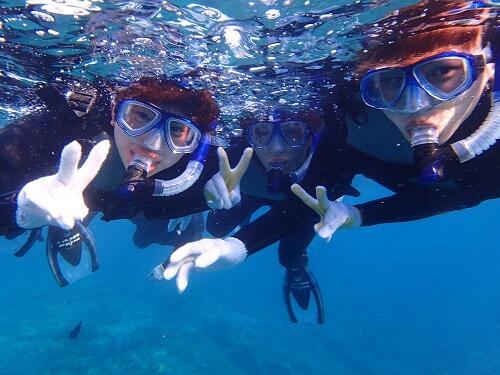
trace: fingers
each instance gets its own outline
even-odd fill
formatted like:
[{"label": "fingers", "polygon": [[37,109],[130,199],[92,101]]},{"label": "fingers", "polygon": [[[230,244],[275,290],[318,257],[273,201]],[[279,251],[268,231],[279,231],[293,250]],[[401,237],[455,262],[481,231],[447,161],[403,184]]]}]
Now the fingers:
[{"label": "fingers", "polygon": [[219,251],[207,251],[196,258],[195,262],[195,266],[199,268],[206,268],[213,264],[214,263],[219,259],[220,253]]},{"label": "fingers", "polygon": [[319,207],[320,207],[325,211],[327,210],[330,205],[330,202],[327,196],[326,192],[326,188],[322,186],[317,186],[316,189],[316,196],[318,201]]},{"label": "fingers", "polygon": [[189,216],[182,217],[180,218],[170,219],[168,223],[167,230],[169,232],[173,232],[176,228],[178,224],[179,226],[179,231],[182,232],[187,228],[191,220],[192,216],[188,215]]},{"label": "fingers", "polygon": [[[332,236],[335,232],[335,229],[327,225],[322,225],[316,232],[318,235],[319,236],[324,239],[328,242],[330,241]],[[316,231],[316,227],[315,225],[315,229]]]},{"label": "fingers", "polygon": [[79,189],[83,191],[88,184],[94,179],[106,158],[110,148],[110,143],[108,140],[104,140],[95,145],[90,152],[88,157],[85,162],[82,166],[78,171],[78,179],[76,182]]},{"label": "fingers", "polygon": [[291,191],[309,207],[315,211],[322,216],[322,212],[323,211],[319,210],[319,204],[317,200],[310,195],[298,184],[293,184],[291,187]]},{"label": "fingers", "polygon": [[176,282],[179,293],[180,293],[184,292],[188,285],[189,279],[189,277],[191,273],[194,268],[194,264],[192,261],[184,264],[180,267],[177,277]]},{"label": "fingers", "polygon": [[57,180],[68,187],[71,183],[77,171],[78,166],[81,156],[81,145],[77,141],[73,141],[64,147],[61,154],[59,169],[57,173]]},{"label": "fingers", "polygon": [[231,170],[227,154],[224,149],[225,148],[219,147],[217,149],[217,153],[219,161],[219,171],[223,177],[229,176]]},{"label": "fingers", "polygon": [[224,209],[230,209],[232,206],[231,201],[229,195],[228,187],[221,174],[219,173],[214,176],[213,180],[215,189],[217,191],[217,195],[219,199],[222,203]]},{"label": "fingers", "polygon": [[232,172],[234,181],[233,182],[234,185],[238,184],[243,176],[246,172],[249,166],[253,153],[253,149],[249,147],[244,150],[242,155],[238,163],[235,168],[230,172]]},{"label": "fingers", "polygon": [[181,232],[185,231],[189,225],[191,221],[192,217],[192,215],[188,215],[180,219],[180,228],[179,228]]},{"label": "fingers", "polygon": [[163,272],[163,276],[166,280],[170,280],[176,276],[180,268],[184,263],[182,262],[176,263],[170,262],[167,266]]},{"label": "fingers", "polygon": [[189,257],[193,257],[202,253],[203,251],[203,247],[201,243],[203,240],[191,242],[180,247],[170,255],[170,262],[175,263],[180,262]]},{"label": "fingers", "polygon": [[179,219],[170,219],[167,226],[167,230],[169,233],[174,231],[179,221]]}]

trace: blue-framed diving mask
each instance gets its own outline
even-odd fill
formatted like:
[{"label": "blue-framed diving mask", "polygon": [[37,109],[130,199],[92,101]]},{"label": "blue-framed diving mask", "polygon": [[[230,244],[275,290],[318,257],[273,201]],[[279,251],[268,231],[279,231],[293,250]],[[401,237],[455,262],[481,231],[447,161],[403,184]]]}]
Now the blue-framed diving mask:
[{"label": "blue-framed diving mask", "polygon": [[368,106],[378,109],[396,112],[413,113],[436,106],[441,103],[455,98],[470,88],[486,64],[484,54],[476,55],[454,52],[446,52],[429,57],[409,66],[400,68],[384,68],[369,71],[361,80],[360,87],[362,99]]},{"label": "blue-framed diving mask", "polygon": [[191,153],[197,148],[202,136],[201,132],[195,124],[189,119],[169,112],[151,103],[147,103],[132,99],[126,99],[117,104],[115,119],[122,130],[128,135],[133,137],[140,136],[154,129],[160,129],[163,133],[168,146],[173,153]]},{"label": "blue-framed diving mask", "polygon": [[247,138],[248,142],[253,148],[260,149],[266,148],[271,142],[275,135],[279,135],[289,147],[296,148],[305,145],[311,133],[309,126],[305,122],[294,120],[278,121],[264,121],[256,122],[250,125],[247,130]]}]

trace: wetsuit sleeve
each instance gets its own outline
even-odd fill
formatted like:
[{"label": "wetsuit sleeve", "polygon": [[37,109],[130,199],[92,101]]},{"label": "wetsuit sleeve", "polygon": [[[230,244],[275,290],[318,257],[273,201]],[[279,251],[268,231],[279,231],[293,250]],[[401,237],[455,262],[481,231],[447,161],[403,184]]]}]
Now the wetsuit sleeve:
[{"label": "wetsuit sleeve", "polygon": [[483,194],[475,194],[470,191],[430,191],[415,189],[415,190],[397,194],[389,197],[376,200],[357,205],[355,206],[361,211],[362,217],[362,226],[368,226],[386,223],[404,222],[416,220],[451,211],[463,209],[475,206],[487,199],[493,199],[498,197],[498,192],[494,192]]},{"label": "wetsuit sleeve", "polygon": [[228,210],[213,210],[208,213],[206,224],[206,230],[215,237],[223,237],[227,235],[239,225],[243,226],[248,224],[251,215],[260,208],[266,205],[271,205],[275,202],[269,200],[257,197],[245,195],[242,195],[242,199],[240,203],[234,207]]},{"label": "wetsuit sleeve", "polygon": [[291,197],[283,201],[275,203],[268,212],[241,228],[233,237],[240,239],[245,245],[249,256],[278,241],[301,226],[307,220],[311,220],[318,219],[316,213],[303,204],[298,198]]}]

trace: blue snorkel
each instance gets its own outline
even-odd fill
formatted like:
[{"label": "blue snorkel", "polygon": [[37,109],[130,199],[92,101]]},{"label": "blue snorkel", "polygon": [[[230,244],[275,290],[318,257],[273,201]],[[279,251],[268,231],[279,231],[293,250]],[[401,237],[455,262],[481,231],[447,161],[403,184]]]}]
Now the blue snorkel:
[{"label": "blue snorkel", "polygon": [[[497,142],[500,138],[500,29],[497,25],[493,31],[493,35],[491,49],[491,55],[488,60],[495,64],[495,69],[493,85],[491,96],[491,108],[489,114],[481,125],[473,134],[462,140],[455,142],[447,147],[440,149],[436,139],[430,139],[430,135],[422,135],[423,138],[429,138],[424,142],[419,145],[413,147],[416,162],[420,167],[420,171],[419,182],[425,184],[433,183],[446,179],[445,172],[446,165],[454,161],[459,163],[463,163],[480,155]],[[424,162],[418,163],[419,158]]]}]

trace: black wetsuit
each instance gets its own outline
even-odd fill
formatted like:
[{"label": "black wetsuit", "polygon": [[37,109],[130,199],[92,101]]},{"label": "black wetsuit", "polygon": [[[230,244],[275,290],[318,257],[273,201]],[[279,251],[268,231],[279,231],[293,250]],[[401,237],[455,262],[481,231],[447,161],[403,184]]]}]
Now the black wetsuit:
[{"label": "black wetsuit", "polygon": [[[362,216],[362,226],[415,220],[450,211],[474,206],[485,200],[500,197],[500,169],[498,165],[500,158],[500,146],[498,142],[482,154],[465,163],[453,165],[448,171],[446,180],[438,183],[423,185],[418,183],[419,170],[412,160],[411,148],[395,126],[379,111],[368,111],[368,123],[361,125],[352,122],[346,128],[339,116],[327,118],[327,126],[310,164],[307,174],[301,184],[311,195],[315,196],[315,187],[321,185],[326,187],[331,200],[347,194],[353,194],[351,183],[354,176],[360,174],[377,182],[395,193],[387,197],[356,205]],[[214,212],[207,223],[207,229],[217,236],[225,234],[247,218],[255,209],[252,205],[271,205],[270,210],[252,222],[242,226],[233,236],[244,242],[250,255],[282,239],[295,239],[288,259],[280,253],[280,262],[296,259],[312,238],[312,225],[318,221],[318,215],[289,192],[284,199],[277,201],[264,200],[257,198],[242,198],[242,203],[226,213]],[[486,117],[491,107],[489,94],[485,93],[471,115],[460,127],[448,143],[465,138],[478,128]]]},{"label": "black wetsuit", "polygon": [[[90,150],[93,141],[104,135],[103,130],[111,132],[109,111],[110,105],[108,98],[103,98],[96,106],[99,116],[92,115],[82,119],[77,117],[67,105],[59,103],[61,107],[45,108],[24,117],[0,129],[0,234],[7,235],[21,231],[15,222],[16,200],[17,193],[27,183],[41,177],[56,173],[62,149],[67,144],[76,139],[84,146],[84,152]],[[143,219],[152,220],[161,220],[166,234],[166,219],[182,217],[208,209],[203,196],[203,188],[208,179],[216,173],[218,164],[215,148],[211,147],[207,156],[206,166],[201,176],[193,186],[178,195],[167,197],[142,196],[131,199],[122,199],[116,191],[126,173],[115,146],[110,152],[97,177],[84,192],[84,199],[90,210],[103,213],[103,220],[133,219],[138,226],[138,231],[135,236],[138,246],[143,247],[152,242],[144,239],[144,230]],[[155,175],[155,178],[166,180],[174,178],[184,171],[191,155],[185,155],[175,166]],[[178,244],[176,239],[169,240],[164,237],[156,239],[160,243]],[[195,220],[192,225],[200,230],[199,222]],[[179,236],[175,231],[171,237]]]},{"label": "black wetsuit", "polygon": [[[305,205],[288,189],[283,190],[282,195],[273,199],[242,195],[242,202],[229,211],[215,211],[210,213],[207,222],[207,230],[217,237],[224,236],[239,224],[244,224],[233,236],[245,243],[249,256],[279,240],[279,253],[280,263],[286,267],[305,258],[305,250],[314,237],[313,225],[319,220],[317,214]],[[311,161],[304,179],[299,185],[315,197],[315,187],[319,185],[327,187],[329,198],[333,200],[345,195],[360,195],[351,185],[352,180],[357,173],[373,179],[389,189],[398,192],[415,189],[413,185],[406,182],[413,172],[407,165],[384,162],[369,156],[346,143],[347,130],[342,119],[333,112],[326,118],[327,123]],[[252,222],[246,223],[250,215],[262,206],[271,206],[268,211]],[[242,181],[241,188],[245,193],[245,181]],[[259,164],[254,168],[264,168]]]}]

